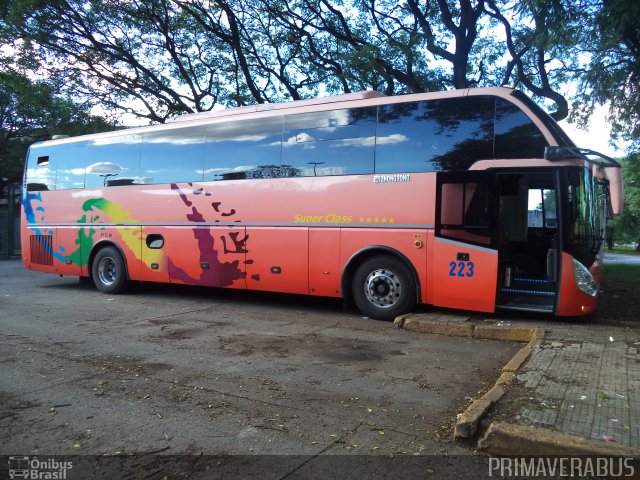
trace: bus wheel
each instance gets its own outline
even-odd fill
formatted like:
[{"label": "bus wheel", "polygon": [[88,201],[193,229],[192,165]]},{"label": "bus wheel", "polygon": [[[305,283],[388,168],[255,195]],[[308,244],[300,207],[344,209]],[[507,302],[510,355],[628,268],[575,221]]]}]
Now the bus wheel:
[{"label": "bus wheel", "polygon": [[392,320],[397,316],[408,312],[415,306],[416,300],[415,283],[411,272],[405,263],[395,257],[387,255],[380,255],[368,259],[358,266],[352,280],[352,293],[355,304],[362,313],[372,318],[383,320]]},{"label": "bus wheel", "polygon": [[123,291],[127,282],[127,275],[125,263],[121,254],[113,247],[104,247],[95,256],[92,266],[92,277],[96,287],[100,292],[110,294],[116,294]]}]

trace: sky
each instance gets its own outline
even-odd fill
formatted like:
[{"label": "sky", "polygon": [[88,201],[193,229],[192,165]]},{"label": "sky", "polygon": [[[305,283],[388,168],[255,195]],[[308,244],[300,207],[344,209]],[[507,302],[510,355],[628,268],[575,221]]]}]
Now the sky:
[{"label": "sky", "polygon": [[578,147],[594,150],[604,154],[615,158],[625,156],[624,145],[618,143],[617,148],[610,145],[610,127],[607,122],[606,118],[608,110],[607,106],[598,106],[595,110],[590,119],[588,130],[579,129],[575,124],[569,123],[566,119],[558,123]]}]

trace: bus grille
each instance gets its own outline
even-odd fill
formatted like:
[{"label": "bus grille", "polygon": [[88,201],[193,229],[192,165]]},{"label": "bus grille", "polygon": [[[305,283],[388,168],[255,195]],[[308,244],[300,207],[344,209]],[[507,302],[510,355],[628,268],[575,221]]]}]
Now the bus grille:
[{"label": "bus grille", "polygon": [[30,238],[30,246],[31,262],[35,264],[51,266],[53,265],[52,247],[52,235],[32,235]]}]

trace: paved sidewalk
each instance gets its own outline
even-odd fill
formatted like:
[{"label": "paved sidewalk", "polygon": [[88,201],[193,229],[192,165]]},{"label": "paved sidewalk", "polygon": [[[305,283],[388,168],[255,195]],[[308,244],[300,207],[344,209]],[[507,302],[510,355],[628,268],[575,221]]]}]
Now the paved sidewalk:
[{"label": "paved sidewalk", "polygon": [[[490,427],[485,440],[499,438],[503,440],[481,442],[481,446],[496,454],[528,453],[533,449],[555,452],[553,445],[577,444],[580,452],[605,451],[633,452],[633,456],[640,456],[640,323],[626,326],[593,323],[593,319],[563,319],[514,315],[486,316],[441,310],[434,310],[428,313],[410,314],[395,321],[398,326],[410,330],[447,335],[530,341],[503,369],[503,373],[495,387],[473,403],[459,419],[455,432],[457,437],[468,438],[476,432],[477,417],[489,414],[483,423],[498,422]],[[515,377],[504,375],[515,370]]]},{"label": "paved sidewalk", "polygon": [[534,326],[547,329],[544,342],[534,349],[531,356],[518,372],[515,387],[519,384],[525,387],[521,400],[509,398],[517,413],[512,421],[516,423],[527,424],[598,441],[640,449],[640,328],[592,324],[585,321],[528,321],[515,319],[502,324],[520,327]]}]

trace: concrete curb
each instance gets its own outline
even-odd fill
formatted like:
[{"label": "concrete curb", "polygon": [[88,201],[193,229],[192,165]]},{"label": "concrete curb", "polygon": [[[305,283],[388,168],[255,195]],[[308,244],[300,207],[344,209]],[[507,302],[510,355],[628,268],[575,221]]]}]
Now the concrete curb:
[{"label": "concrete curb", "polygon": [[496,330],[487,330],[491,334],[487,336],[477,336],[473,338],[502,339],[518,338],[517,342],[526,335],[522,330],[528,330],[529,342],[522,348],[515,355],[502,369],[502,373],[492,388],[479,399],[475,401],[459,416],[454,429],[454,439],[461,438],[469,439],[475,436],[481,419],[485,417],[494,404],[500,400],[506,392],[504,387],[512,382],[515,377],[515,373],[526,361],[532,353],[534,348],[542,342],[545,333],[544,329],[516,329],[511,333],[507,330],[503,330],[501,335],[495,336]]},{"label": "concrete curb", "polygon": [[489,325],[475,324],[467,322],[468,317],[462,316],[456,316],[446,317],[447,321],[416,315],[408,314],[396,318],[394,322],[397,327],[412,331],[450,336],[456,336],[483,339],[509,341],[528,342],[502,369],[502,374],[491,389],[480,398],[475,400],[458,418],[454,430],[454,438],[462,438],[469,439],[476,435],[479,422],[487,414],[494,404],[505,395],[505,386],[512,382],[515,377],[515,373],[529,357],[535,347],[541,343],[544,338],[545,330],[541,328],[525,328],[495,325]]},{"label": "concrete curb", "polygon": [[[476,436],[481,419],[486,416],[492,406],[504,396],[506,387],[515,379],[517,371],[527,360],[535,348],[543,342],[546,333],[544,328],[525,328],[500,325],[487,325],[470,323],[470,317],[458,315],[414,315],[410,314],[397,317],[394,323],[397,327],[412,331],[451,336],[522,342],[527,342],[502,369],[502,373],[492,388],[480,398],[476,400],[459,416],[454,429],[454,439],[470,439]],[[581,438],[569,434],[526,425],[513,424],[501,422],[492,422],[487,429],[484,436],[478,443],[478,448],[491,455],[506,457],[557,456],[630,457],[634,458],[634,464],[640,466],[639,450],[630,447]]]},{"label": "concrete curb", "polygon": [[[446,317],[448,321],[444,321],[427,317],[426,318],[416,315],[409,314],[397,317],[394,322],[396,327],[411,331],[449,336],[455,336],[508,341],[529,342],[536,334],[541,340],[544,336],[544,330],[540,329],[494,325],[485,325],[466,322],[469,317],[463,316],[456,316]],[[543,333],[536,333],[535,330],[539,330]]]},{"label": "concrete curb", "polygon": [[499,456],[524,457],[535,456],[587,456],[610,457],[638,457],[638,450],[630,447],[581,438],[568,434],[526,425],[511,424],[500,422],[493,422],[488,428],[484,436],[479,443],[479,448],[492,455]]},{"label": "concrete curb", "polygon": [[[486,325],[469,323],[469,317],[457,315],[432,317],[427,315],[411,314],[397,317],[394,323],[397,327],[412,331],[451,336],[510,341],[527,342],[502,369],[502,373],[493,387],[480,398],[476,400],[459,416],[454,429],[454,439],[471,439],[477,434],[480,421],[488,413],[492,406],[502,398],[506,392],[505,387],[514,380],[518,369],[524,364],[535,348],[543,342],[546,333],[544,328],[526,328],[497,325]],[[494,456],[571,456],[634,457],[637,465],[638,449],[586,439],[564,433],[531,426],[492,421],[479,443],[479,448]]]}]

